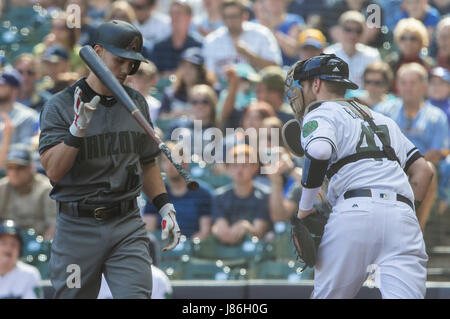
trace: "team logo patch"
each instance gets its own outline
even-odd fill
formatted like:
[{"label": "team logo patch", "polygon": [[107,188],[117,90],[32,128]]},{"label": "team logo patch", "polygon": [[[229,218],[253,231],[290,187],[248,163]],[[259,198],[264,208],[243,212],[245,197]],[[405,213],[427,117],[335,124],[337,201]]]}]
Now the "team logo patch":
[{"label": "team logo patch", "polygon": [[304,138],[311,134],[311,133],[317,129],[318,125],[317,121],[315,120],[307,122],[303,127],[302,132]]}]

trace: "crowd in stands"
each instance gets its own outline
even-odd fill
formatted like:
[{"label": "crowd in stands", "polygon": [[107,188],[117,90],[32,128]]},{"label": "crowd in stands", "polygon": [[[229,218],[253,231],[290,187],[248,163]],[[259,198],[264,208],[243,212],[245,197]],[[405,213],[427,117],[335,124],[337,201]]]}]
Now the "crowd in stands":
[{"label": "crowd in stands", "polygon": [[[284,83],[287,70],[296,62],[323,53],[334,53],[348,63],[351,79],[360,89],[347,91],[347,98],[358,98],[373,109],[393,119],[429,162],[435,174],[425,199],[417,211],[422,230],[426,230],[427,221],[433,212],[440,216],[450,212],[450,0],[178,0],[168,1],[146,0],[41,0],[0,0],[0,219],[11,219],[24,229],[32,228],[45,239],[51,240],[56,222],[56,203],[50,196],[52,186],[41,165],[38,153],[39,115],[50,97],[90,73],[77,53],[83,45],[91,45],[95,28],[104,21],[119,19],[134,24],[144,36],[143,54],[150,62],[141,64],[137,74],[128,77],[126,84],[140,92],[147,102],[152,123],[173,152],[177,150],[176,136],[183,135],[183,142],[190,145],[190,154],[183,154],[183,165],[201,185],[199,190],[191,191],[169,161],[162,155],[159,162],[171,200],[177,210],[177,220],[186,239],[214,237],[225,245],[237,245],[247,236],[267,239],[279,223],[287,223],[296,212],[301,194],[302,159],[294,157],[282,144],[281,126],[294,117],[284,94]],[[154,205],[143,194],[139,202],[142,216],[149,232],[157,232],[161,220]],[[213,143],[222,153],[222,161],[208,162],[203,157]],[[256,136],[256,144],[242,130],[269,128],[267,136]],[[275,154],[276,163],[249,160]],[[326,204],[326,186],[317,200],[317,205]],[[222,140],[215,140],[211,129],[217,129],[224,135]],[[271,164],[276,167],[268,175],[261,172]],[[246,159],[245,163],[235,162],[238,157]],[[3,256],[0,249],[0,271]]]}]

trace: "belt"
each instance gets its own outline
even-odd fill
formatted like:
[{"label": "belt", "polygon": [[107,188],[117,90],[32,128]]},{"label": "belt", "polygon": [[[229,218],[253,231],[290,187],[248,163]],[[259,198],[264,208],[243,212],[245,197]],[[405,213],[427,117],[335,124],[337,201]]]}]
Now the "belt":
[{"label": "belt", "polygon": [[136,199],[102,205],[101,204],[95,205],[80,205],[75,202],[59,202],[59,212],[70,216],[77,217],[94,218],[100,221],[107,220],[127,213],[131,210],[137,208],[137,204]]},{"label": "belt", "polygon": [[[355,190],[351,190],[344,193],[344,199],[346,199],[356,197],[372,197],[372,191],[369,189],[357,189]],[[396,194],[396,200],[405,203],[411,207],[415,211],[414,206],[411,200],[404,196],[399,194]],[[380,196],[384,195],[385,194],[380,194]]]}]

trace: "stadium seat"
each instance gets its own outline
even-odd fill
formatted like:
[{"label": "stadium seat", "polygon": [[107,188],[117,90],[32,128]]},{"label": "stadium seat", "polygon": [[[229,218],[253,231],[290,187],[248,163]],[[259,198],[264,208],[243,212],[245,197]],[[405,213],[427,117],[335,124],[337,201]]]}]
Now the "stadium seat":
[{"label": "stadium seat", "polygon": [[312,269],[308,268],[301,272],[303,266],[293,260],[288,261],[264,261],[260,263],[253,263],[249,269],[249,275],[250,279],[257,279],[280,280],[286,280],[294,282],[301,280],[309,279],[313,279],[313,273]]},{"label": "stadium seat", "polygon": [[191,258],[189,261],[185,262],[183,266],[184,274],[183,279],[188,280],[217,280],[215,281],[228,280],[230,271],[229,267],[223,265],[220,261],[206,260]]}]

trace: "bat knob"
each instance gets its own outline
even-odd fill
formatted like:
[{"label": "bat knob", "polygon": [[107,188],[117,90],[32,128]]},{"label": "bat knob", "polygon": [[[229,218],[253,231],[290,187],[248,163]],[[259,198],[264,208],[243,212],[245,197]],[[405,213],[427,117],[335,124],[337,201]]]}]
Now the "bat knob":
[{"label": "bat knob", "polygon": [[199,188],[199,184],[195,181],[191,181],[187,183],[187,185],[188,189],[196,191],[194,190],[197,190]]}]

